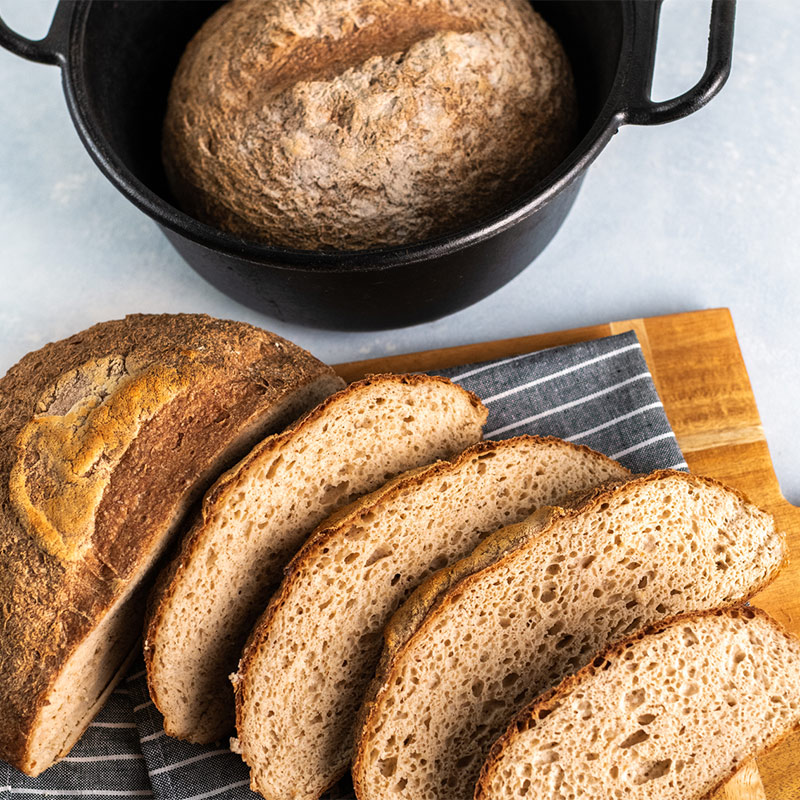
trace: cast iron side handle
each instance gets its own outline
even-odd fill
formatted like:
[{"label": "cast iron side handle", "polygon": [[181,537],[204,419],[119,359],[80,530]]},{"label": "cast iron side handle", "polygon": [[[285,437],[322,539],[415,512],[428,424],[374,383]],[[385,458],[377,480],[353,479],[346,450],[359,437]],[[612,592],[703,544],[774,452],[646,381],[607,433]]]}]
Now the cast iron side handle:
[{"label": "cast iron side handle", "polygon": [[730,75],[734,33],[735,7],[736,0],[712,0],[707,64],[703,75],[695,86],[681,95],[666,101],[654,102],[650,99],[655,61],[659,16],[663,0],[638,0],[635,4],[634,37],[634,50],[631,67],[623,89],[623,96],[627,101],[622,111],[624,123],[646,125],[666,123],[682,118],[698,110],[712,99],[721,89]]},{"label": "cast iron side handle", "polygon": [[61,0],[56,8],[53,19],[47,34],[43,39],[35,41],[26,38],[16,33],[0,17],[0,46],[21,57],[40,63],[56,65],[61,65],[65,64],[68,41],[69,25],[72,10],[72,3]]}]

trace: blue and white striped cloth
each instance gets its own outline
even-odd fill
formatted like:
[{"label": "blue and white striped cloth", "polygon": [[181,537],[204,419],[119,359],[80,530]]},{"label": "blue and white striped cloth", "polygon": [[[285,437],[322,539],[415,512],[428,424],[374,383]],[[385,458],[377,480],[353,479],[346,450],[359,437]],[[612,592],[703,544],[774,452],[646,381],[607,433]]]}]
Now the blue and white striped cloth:
[{"label": "blue and white striped cloth", "polygon": [[[629,333],[511,358],[446,370],[442,373],[479,395],[489,409],[486,438],[503,438],[524,434],[553,435],[589,446],[619,460],[636,473],[664,467],[687,468],[658,396],[635,333]],[[143,664],[139,660],[68,757],[35,780],[0,762],[0,800],[14,796],[52,798],[97,797],[101,798],[154,797],[158,800],[252,800],[258,797],[248,789],[248,772],[241,760],[227,749],[227,741],[201,747],[172,739],[164,734],[161,717],[149,699]],[[352,788],[344,781],[328,796],[338,798],[352,798]]]}]

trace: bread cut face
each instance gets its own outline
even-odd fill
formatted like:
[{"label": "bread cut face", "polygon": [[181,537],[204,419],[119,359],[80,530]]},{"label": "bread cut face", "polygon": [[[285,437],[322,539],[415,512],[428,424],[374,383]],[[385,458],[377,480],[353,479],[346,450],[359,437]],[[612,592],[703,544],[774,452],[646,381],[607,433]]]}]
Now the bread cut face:
[{"label": "bread cut face", "polygon": [[624,797],[633,800],[700,800],[709,796],[747,760],[774,746],[800,722],[800,642],[758,609],[740,608],[679,618],[618,645],[522,712],[492,749],[475,792],[475,800],[504,800],[545,797],[598,799]]},{"label": "bread cut face", "polygon": [[331,398],[290,429],[261,443],[240,463],[215,484],[204,499],[202,514],[185,536],[181,549],[159,580],[151,599],[144,646],[151,697],[164,716],[164,728],[170,735],[200,743],[210,742],[234,731],[234,699],[228,676],[235,668],[248,633],[280,581],[285,566],[317,524],[334,511],[402,471],[453,455],[479,440],[487,411],[473,394],[440,377],[384,375],[357,382]]},{"label": "bread cut face", "polygon": [[[648,624],[675,614],[712,608],[743,601],[774,577],[785,558],[785,542],[770,516],[747,502],[740,494],[712,480],[666,470],[588,495],[570,508],[544,509],[519,525],[497,532],[468,558],[430,579],[391,622],[379,675],[367,695],[353,772],[359,800],[457,800],[471,796],[480,768],[492,744],[515,713],[562,678],[588,663],[600,650]],[[419,606],[428,610],[420,623]]]},{"label": "bread cut face", "polygon": [[411,243],[461,226],[502,208],[549,173],[574,146],[577,116],[575,89],[569,62],[557,35],[525,0],[232,0],[211,16],[189,44],[177,69],[169,95],[164,126],[163,161],[170,184],[182,207],[197,218],[242,236],[289,247],[350,249]]},{"label": "bread cut face", "polygon": [[101,324],[23,357],[0,381],[0,758],[34,776],[68,752],[113,686],[140,633],[147,577],[190,504],[198,499],[214,479],[268,433],[278,430],[343,385],[332,370],[292,343],[249,325],[197,315],[137,315]]},{"label": "bread cut face", "polygon": [[316,798],[345,772],[350,761],[357,712],[364,691],[374,673],[381,650],[383,629],[393,612],[425,577],[469,552],[487,534],[571,493],[629,476],[624,467],[593,451],[551,438],[521,437],[510,440],[477,444],[450,463],[439,464],[397,480],[320,526],[291,564],[282,585],[250,638],[236,675],[238,748],[251,769],[251,786],[272,800]]}]

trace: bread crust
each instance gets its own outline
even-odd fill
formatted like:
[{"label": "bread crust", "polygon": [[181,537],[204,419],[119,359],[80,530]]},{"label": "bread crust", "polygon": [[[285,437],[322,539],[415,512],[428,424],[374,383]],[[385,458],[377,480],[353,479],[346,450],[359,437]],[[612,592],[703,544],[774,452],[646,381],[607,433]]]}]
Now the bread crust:
[{"label": "bread crust", "polygon": [[569,62],[557,36],[525,0],[232,0],[213,15],[189,43],[173,79],[163,131],[163,159],[169,182],[182,207],[197,218],[240,236],[301,249],[350,249],[411,243],[463,225],[499,209],[548,174],[574,145],[577,116],[575,91]]},{"label": "bread crust", "polygon": [[[439,376],[407,374],[375,374],[353,383],[337,393],[330,396],[282,432],[265,439],[257,445],[236,465],[219,477],[204,497],[200,513],[182,540],[179,551],[157,579],[149,598],[145,624],[144,655],[150,695],[157,708],[164,708],[155,674],[155,655],[162,623],[170,608],[186,567],[200,550],[208,531],[208,523],[224,505],[229,492],[237,487],[248,473],[257,469],[276,452],[299,433],[327,416],[331,409],[368,386],[393,384],[412,387],[436,383],[448,386],[465,395],[478,416],[482,427],[489,413],[476,395],[452,383],[449,379]],[[185,733],[170,728],[170,719],[165,714],[164,729],[170,735],[185,739]],[[347,506],[327,519],[341,518],[352,506]],[[297,560],[299,553],[285,570],[289,573]]]},{"label": "bread crust", "polygon": [[[541,537],[560,519],[577,516],[599,506],[622,487],[634,487],[676,475],[696,484],[723,488],[745,503],[751,503],[744,494],[712,478],[670,470],[660,470],[635,477],[626,482],[614,481],[573,497],[566,507],[539,508],[528,520],[507,527],[488,537],[466,558],[437,572],[424,582],[390,620],[384,634],[385,645],[375,677],[365,693],[356,728],[357,734],[352,772],[357,796],[361,796],[364,774],[362,764],[366,757],[366,732],[373,724],[377,704],[397,676],[396,668],[404,653],[436,623],[438,615],[449,604],[454,593],[490,571],[499,568],[520,549],[532,544]],[[778,533],[783,543],[784,558],[782,562],[740,601],[746,602],[775,579],[787,560],[784,533]]]},{"label": "bread crust", "polygon": [[[210,468],[217,469],[268,425],[291,410],[295,415],[309,405],[293,408],[301,393],[310,393],[315,401],[342,384],[331,369],[288,341],[249,325],[198,315],[136,315],[101,324],[25,356],[0,381],[0,703],[0,757],[28,774],[37,774],[50,764],[31,764],[31,741],[61,668],[118,599],[131,587],[131,580],[159,547]],[[91,486],[94,514],[80,523],[77,549],[66,535],[59,543],[57,531],[75,494],[59,494],[65,484],[57,480],[60,475],[79,474],[89,463],[88,477],[102,465],[103,480]],[[78,420],[76,436],[84,445],[69,453],[70,436],[43,437],[31,452],[29,439],[19,436],[35,420],[56,428],[77,422],[68,415],[89,397],[92,410],[113,407],[120,413],[100,415],[99,424]],[[36,519],[19,519],[21,478],[33,507],[46,498],[56,541],[38,531]],[[49,474],[33,468],[47,458]],[[238,442],[237,451],[228,453],[225,446]],[[108,365],[113,362],[121,368],[115,374]]]},{"label": "bread crust", "polygon": [[[474,800],[484,800],[489,772],[501,754],[504,746],[519,732],[525,730],[527,721],[541,712],[547,712],[561,699],[584,681],[606,668],[614,660],[622,655],[632,644],[649,636],[656,635],[674,625],[693,622],[699,619],[716,616],[743,617],[750,619],[760,617],[776,628],[787,642],[799,644],[798,639],[784,629],[762,609],[752,606],[741,604],[731,607],[726,607],[670,617],[644,629],[612,646],[574,674],[566,678],[558,685],[544,693],[524,709],[512,720],[504,734],[495,742],[483,766],[475,789]],[[739,770],[749,759],[765,754],[779,745],[794,729],[789,728],[766,748],[751,751],[704,795],[695,800],[710,800]]]},{"label": "bread crust", "polygon": [[[325,548],[328,542],[356,521],[362,513],[375,511],[379,504],[385,504],[415,486],[419,486],[457,469],[462,464],[484,453],[493,452],[499,448],[514,447],[524,441],[543,444],[554,443],[578,452],[590,453],[593,458],[604,460],[619,470],[625,470],[611,459],[583,445],[578,445],[553,437],[524,435],[500,441],[485,440],[469,447],[451,461],[441,461],[429,466],[410,471],[399,476],[376,491],[361,498],[330,517],[310,535],[305,544],[287,566],[282,584],[253,628],[242,653],[237,673],[231,677],[233,683],[236,702],[236,726],[238,732],[243,728],[246,685],[244,677],[256,659],[260,648],[268,639],[272,621],[291,596],[298,576],[305,561]],[[346,767],[333,777],[323,792],[329,790],[347,771]],[[496,548],[486,543],[495,537],[490,535],[478,548],[493,553]],[[449,570],[438,571],[427,583]],[[437,581],[435,592],[439,593],[441,586]],[[399,632],[393,638],[400,638],[404,634]],[[359,716],[356,731],[361,728]],[[392,627],[394,617],[387,630]],[[412,624],[417,623],[416,615]],[[384,636],[394,636],[387,632]]]}]

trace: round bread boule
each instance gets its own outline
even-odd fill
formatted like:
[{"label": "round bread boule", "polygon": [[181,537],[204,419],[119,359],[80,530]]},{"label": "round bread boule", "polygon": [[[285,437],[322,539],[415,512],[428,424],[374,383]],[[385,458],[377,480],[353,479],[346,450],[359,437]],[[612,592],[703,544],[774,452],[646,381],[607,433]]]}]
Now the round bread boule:
[{"label": "round bread boule", "polygon": [[577,118],[575,92],[569,62],[555,33],[525,0],[232,0],[214,14],[189,43],[172,82],[164,128],[163,159],[170,184],[182,208],[197,218],[245,238],[302,249],[353,249],[411,243],[455,229],[499,209],[550,171],[573,146]]}]

